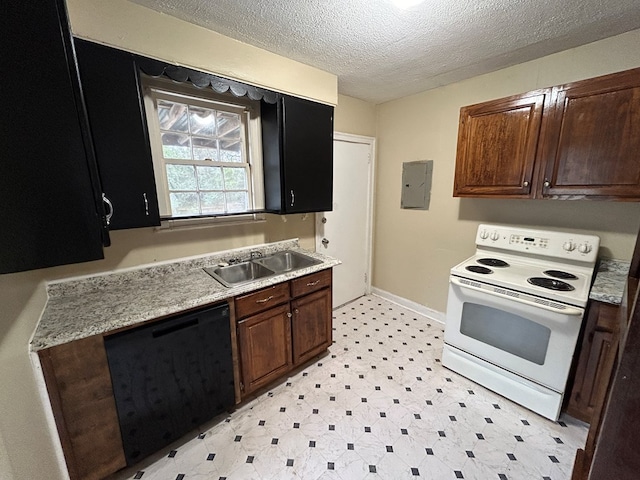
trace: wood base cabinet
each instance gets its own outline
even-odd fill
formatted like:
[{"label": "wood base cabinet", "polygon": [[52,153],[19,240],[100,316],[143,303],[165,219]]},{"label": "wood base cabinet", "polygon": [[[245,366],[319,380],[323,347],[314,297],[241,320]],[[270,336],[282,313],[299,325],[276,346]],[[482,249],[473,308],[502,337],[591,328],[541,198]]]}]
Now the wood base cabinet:
[{"label": "wood base cabinet", "polygon": [[331,302],[331,289],[325,289],[295,300],[291,302],[292,314],[292,325],[293,359],[295,365],[303,363],[324,351],[330,346],[332,341]]},{"label": "wood base cabinet", "polygon": [[98,480],[126,466],[117,412],[103,338],[101,335],[97,335],[40,351],[39,355],[70,478],[74,480],[94,479]]},{"label": "wood base cabinet", "polygon": [[331,286],[332,270],[328,269],[286,282],[239,297],[235,299],[238,347],[241,364],[241,396],[245,396],[281,377],[294,368],[326,350],[332,344],[332,299]]},{"label": "wood base cabinet", "polygon": [[291,333],[289,304],[285,304],[265,311],[242,320],[238,324],[238,336],[242,374],[241,390],[245,393],[249,393],[278,378],[291,369],[292,364],[291,353]]},{"label": "wood base cabinet", "polygon": [[567,413],[573,417],[588,423],[592,422],[594,413],[603,401],[609,386],[616,358],[618,341],[618,318],[619,308],[613,305],[592,301],[589,306],[584,334],[574,380],[567,409]]}]

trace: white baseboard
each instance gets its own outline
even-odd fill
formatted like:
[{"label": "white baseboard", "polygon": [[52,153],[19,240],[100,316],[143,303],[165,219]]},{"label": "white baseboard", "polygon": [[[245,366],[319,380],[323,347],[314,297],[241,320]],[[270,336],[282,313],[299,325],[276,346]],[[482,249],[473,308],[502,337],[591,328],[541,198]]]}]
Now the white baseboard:
[{"label": "white baseboard", "polygon": [[429,308],[425,306],[375,287],[371,287],[371,294],[375,295],[397,304],[403,307],[425,316],[444,325],[446,316],[444,312],[440,312]]}]

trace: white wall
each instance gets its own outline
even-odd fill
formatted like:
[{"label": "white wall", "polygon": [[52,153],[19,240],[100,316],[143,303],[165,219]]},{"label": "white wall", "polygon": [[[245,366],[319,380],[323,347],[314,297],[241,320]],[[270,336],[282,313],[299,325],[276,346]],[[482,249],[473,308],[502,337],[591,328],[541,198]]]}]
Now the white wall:
[{"label": "white wall", "polygon": [[[640,203],[589,201],[462,199],[452,197],[459,114],[462,106],[640,66],[640,29],[622,35],[453,84],[380,105],[377,109],[378,160],[377,167],[375,237],[373,286],[441,312],[445,311],[449,268],[473,254],[476,227],[483,222],[537,227],[560,230],[564,229],[599,235],[602,243],[601,256],[629,260],[640,224]],[[401,169],[404,161],[434,159],[433,183],[430,209],[426,211],[400,210]]]}]

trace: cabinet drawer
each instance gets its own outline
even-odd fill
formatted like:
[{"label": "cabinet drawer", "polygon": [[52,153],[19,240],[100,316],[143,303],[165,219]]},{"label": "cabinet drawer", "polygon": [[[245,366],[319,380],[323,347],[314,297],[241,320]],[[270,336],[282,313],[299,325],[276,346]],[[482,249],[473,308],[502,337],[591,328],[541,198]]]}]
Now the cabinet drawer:
[{"label": "cabinet drawer", "polygon": [[280,304],[289,300],[290,296],[289,291],[289,282],[284,282],[264,289],[241,296],[236,298],[235,303],[236,318],[240,319],[253,314],[267,309]]},{"label": "cabinet drawer", "polygon": [[326,269],[291,281],[291,293],[293,298],[330,286],[332,278],[332,269]]}]

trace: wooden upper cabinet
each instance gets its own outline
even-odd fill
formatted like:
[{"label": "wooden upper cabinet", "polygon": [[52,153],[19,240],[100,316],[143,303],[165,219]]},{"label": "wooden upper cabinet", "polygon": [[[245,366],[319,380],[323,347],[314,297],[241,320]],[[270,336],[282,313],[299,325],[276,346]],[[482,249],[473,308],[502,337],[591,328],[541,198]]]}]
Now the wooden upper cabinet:
[{"label": "wooden upper cabinet", "polygon": [[592,196],[624,200],[640,200],[640,98],[640,68],[556,87],[552,94],[552,108],[545,117],[545,134],[541,139],[541,171],[542,197],[566,196],[579,198]]},{"label": "wooden upper cabinet", "polygon": [[454,196],[505,196],[517,198],[528,198],[532,189],[534,167],[545,99],[549,96],[550,90],[542,90],[525,94],[469,106],[461,108],[458,142]]},{"label": "wooden upper cabinet", "polygon": [[532,198],[640,200],[640,164],[637,153],[640,149],[640,68],[461,108],[454,190],[454,196],[508,198]]}]

